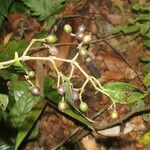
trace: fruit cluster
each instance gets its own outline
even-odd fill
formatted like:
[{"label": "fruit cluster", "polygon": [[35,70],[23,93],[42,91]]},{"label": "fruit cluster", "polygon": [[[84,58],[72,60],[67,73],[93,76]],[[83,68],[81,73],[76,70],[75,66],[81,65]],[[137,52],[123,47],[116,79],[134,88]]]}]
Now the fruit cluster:
[{"label": "fruit cluster", "polygon": [[[58,109],[61,111],[65,111],[67,107],[67,103],[64,99],[58,103]],[[79,108],[82,112],[86,112],[88,110],[88,106],[87,103],[81,101],[80,106],[79,104]],[[62,85],[58,87],[57,90],[58,93],[63,96],[66,94],[66,89],[64,85]],[[79,95],[78,91],[74,90],[71,91],[72,100],[74,101],[79,99]]]}]

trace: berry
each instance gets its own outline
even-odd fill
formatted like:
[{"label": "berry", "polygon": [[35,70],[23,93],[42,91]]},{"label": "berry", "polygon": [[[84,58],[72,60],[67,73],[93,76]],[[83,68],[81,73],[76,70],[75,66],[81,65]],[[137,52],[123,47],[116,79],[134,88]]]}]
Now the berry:
[{"label": "berry", "polygon": [[83,40],[83,43],[89,44],[90,43],[92,39],[91,40],[91,35],[89,34],[90,35],[86,35],[84,36],[82,42]]},{"label": "berry", "polygon": [[88,110],[88,106],[87,103],[83,102],[81,102],[79,108],[82,112],[86,112]]},{"label": "berry", "polygon": [[33,77],[35,76],[35,72],[31,70],[31,71],[28,72],[28,76],[32,78]]},{"label": "berry", "polygon": [[60,101],[58,104],[58,109],[61,111],[65,111],[65,110],[67,107],[67,103],[64,101]]},{"label": "berry", "polygon": [[62,95],[64,95],[66,92],[66,90],[64,86],[62,85],[58,87],[57,92]]},{"label": "berry", "polygon": [[118,117],[118,113],[116,111],[112,111],[114,112],[111,112],[111,118],[113,119],[117,119]]},{"label": "berry", "polygon": [[84,33],[82,32],[77,32],[75,37],[77,38],[75,39],[82,40],[84,36]]},{"label": "berry", "polygon": [[35,86],[31,86],[30,85],[29,90],[34,96],[39,96],[40,95],[40,91],[39,87]]},{"label": "berry", "polygon": [[57,37],[53,34],[52,34],[47,37],[47,41],[52,44],[56,42],[57,41]]},{"label": "berry", "polygon": [[78,29],[79,32],[85,32],[86,29],[84,25],[83,24],[79,26]]},{"label": "berry", "polygon": [[68,24],[64,25],[64,26],[63,30],[67,33],[71,33],[72,31],[72,27]]},{"label": "berry", "polygon": [[79,50],[79,54],[82,56],[84,56],[88,54],[88,52],[85,47],[81,47]]},{"label": "berry", "polygon": [[77,100],[79,97],[79,93],[78,92],[73,90],[72,93],[72,98],[73,100]]}]

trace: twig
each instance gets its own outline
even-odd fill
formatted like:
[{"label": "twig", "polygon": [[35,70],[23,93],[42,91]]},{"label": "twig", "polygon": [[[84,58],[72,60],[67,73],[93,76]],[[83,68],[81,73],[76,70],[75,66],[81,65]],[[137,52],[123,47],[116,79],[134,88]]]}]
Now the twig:
[{"label": "twig", "polygon": [[[84,128],[80,126],[78,127],[65,139],[54,147],[52,150],[56,150],[66,143],[68,143],[71,139],[71,137],[75,135],[78,131],[83,129]],[[104,112],[109,108],[109,106],[105,106],[103,109],[92,116],[91,119],[95,119],[96,117],[100,115]],[[90,131],[89,130],[89,132],[90,132]]]},{"label": "twig", "polygon": [[112,127],[116,125],[121,124],[128,119],[134,115],[138,114],[142,112],[150,112],[150,105],[147,106],[133,110],[126,115],[121,117],[121,118],[115,121],[111,122],[106,125],[101,126],[97,128],[94,129],[97,131],[102,130]]},{"label": "twig", "polygon": [[[130,118],[134,115],[144,112],[150,112],[150,105],[137,109],[133,110],[129,113],[120,119],[117,120],[109,123],[106,125],[105,125],[95,128],[96,131],[104,130],[105,129],[110,128],[119,124],[121,124],[126,121],[126,120]],[[80,134],[78,138],[77,138],[73,141],[71,142],[74,143],[79,140],[80,140],[84,137],[91,133],[91,131],[89,130],[85,130],[81,133],[83,134]]]}]

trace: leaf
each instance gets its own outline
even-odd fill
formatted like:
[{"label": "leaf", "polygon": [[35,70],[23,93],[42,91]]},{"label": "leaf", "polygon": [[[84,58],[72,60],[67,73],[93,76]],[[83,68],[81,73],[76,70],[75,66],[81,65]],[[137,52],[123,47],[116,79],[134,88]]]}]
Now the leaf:
[{"label": "leaf", "polygon": [[8,13],[10,5],[11,5],[12,1],[13,0],[0,0],[0,29],[2,25],[5,18],[7,18]]},{"label": "leaf", "polygon": [[66,92],[65,96],[65,100],[71,103],[72,101],[72,95],[71,84],[69,80],[66,80],[65,85]]},{"label": "leaf", "polygon": [[140,137],[140,142],[144,144],[145,145],[149,145],[150,147],[150,132],[147,132]]},{"label": "leaf", "polygon": [[137,3],[136,3],[132,5],[132,9],[137,11],[141,10],[146,11],[150,11],[150,3],[142,4],[144,5]]},{"label": "leaf", "polygon": [[27,122],[29,123],[25,125],[27,126],[23,129],[20,129],[17,135],[15,147],[15,150],[18,150],[19,147],[22,142],[28,134],[32,128],[36,121],[40,115],[42,111],[45,106],[46,102],[45,104],[45,101],[39,101],[32,109],[28,114],[25,119],[26,123]]},{"label": "leaf", "polygon": [[147,63],[144,67],[144,71],[145,73],[149,73],[150,71],[150,63]]},{"label": "leaf", "polygon": [[29,10],[26,6],[27,5],[23,5],[25,4],[21,2],[15,2],[11,5],[10,12],[11,13],[22,13],[29,14],[30,11]]},{"label": "leaf", "polygon": [[1,111],[5,111],[7,107],[8,103],[8,96],[5,94],[1,94],[0,92],[0,111],[3,110]]},{"label": "leaf", "polygon": [[144,78],[143,82],[145,86],[148,86],[146,87],[150,86],[150,73],[148,73]]},{"label": "leaf", "polygon": [[140,56],[139,59],[144,62],[150,62],[150,56],[148,55],[143,55],[145,56]]},{"label": "leaf", "polygon": [[[55,83],[53,79],[52,81],[52,78],[48,77],[45,78],[44,87],[44,92],[46,99],[50,102],[48,103],[53,103],[57,108],[58,103],[62,100],[62,98],[58,92],[52,88],[53,84]],[[91,122],[85,117],[77,111],[75,109],[71,104],[70,102],[68,106],[68,108],[62,113],[64,113],[73,118],[77,120],[88,127],[88,128],[93,129]]]},{"label": "leaf", "polygon": [[143,43],[145,46],[150,47],[150,40],[145,40]]},{"label": "leaf", "polygon": [[12,40],[14,41],[10,41],[5,47],[4,45],[2,52],[0,52],[0,61],[7,61],[14,58],[15,54],[15,52],[17,52],[19,57],[20,55],[21,57],[21,53],[22,55],[24,51],[27,47],[29,43],[28,41],[24,40],[18,40],[20,41]]},{"label": "leaf", "polygon": [[142,114],[142,117],[145,122],[150,122],[150,113],[144,113],[146,114]]},{"label": "leaf", "polygon": [[150,27],[150,22],[145,22],[144,25],[143,23],[139,32],[141,35],[145,35],[145,33],[147,33],[149,31]]},{"label": "leaf", "polygon": [[104,89],[105,91],[113,102],[116,103],[125,104],[132,103],[136,101],[140,100],[146,96],[149,92],[150,91],[141,91],[136,87],[127,83],[115,82],[113,83],[109,83],[105,85],[104,84]]},{"label": "leaf", "polygon": [[137,21],[144,20],[142,21],[146,20],[150,20],[150,14],[149,13],[147,14],[140,14],[135,17]]},{"label": "leaf", "polygon": [[59,13],[63,8],[64,7],[63,2],[67,1],[65,0],[22,0],[25,5],[28,6],[31,12],[31,15],[38,17],[39,20],[42,21],[46,19],[50,16],[52,16]]},{"label": "leaf", "polygon": [[11,94],[13,96],[12,101],[14,101],[14,103],[10,108],[9,106],[10,111],[9,116],[9,120],[11,124],[14,128],[19,128],[17,129],[23,128],[30,122],[26,122],[25,119],[33,107],[41,98],[40,96],[37,97],[32,95],[30,91],[29,93],[28,86],[29,88],[29,83],[26,81],[18,81],[15,79],[14,78],[11,82],[11,88],[10,90],[12,91]]}]

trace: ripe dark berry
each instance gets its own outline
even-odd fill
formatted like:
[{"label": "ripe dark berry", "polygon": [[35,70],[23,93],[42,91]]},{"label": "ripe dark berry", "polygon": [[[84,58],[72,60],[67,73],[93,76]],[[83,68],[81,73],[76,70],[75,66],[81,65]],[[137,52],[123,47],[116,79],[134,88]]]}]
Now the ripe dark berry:
[{"label": "ripe dark berry", "polygon": [[84,25],[83,24],[79,26],[78,29],[79,32],[85,32],[86,29]]},{"label": "ripe dark berry", "polygon": [[83,102],[81,102],[79,108],[82,112],[86,112],[88,110],[88,106],[87,103]]},{"label": "ripe dark berry", "polygon": [[84,33],[82,32],[77,32],[75,37],[77,38],[75,39],[82,40],[84,36]]},{"label": "ripe dark berry", "polygon": [[58,109],[63,112],[64,111],[65,111],[67,107],[67,103],[66,102],[62,100],[62,102],[61,100],[58,104]]},{"label": "ripe dark berry", "polygon": [[46,38],[48,42],[52,44],[56,42],[57,41],[57,37],[54,35],[52,34],[50,35]]},{"label": "ripe dark berry", "polygon": [[39,96],[40,95],[40,91],[39,87],[35,86],[31,86],[30,85],[29,90],[34,96]]},{"label": "ripe dark berry", "polygon": [[72,93],[72,98],[73,100],[77,100],[79,97],[79,93],[78,92],[73,90]]},{"label": "ripe dark berry", "polygon": [[71,33],[72,31],[72,27],[68,24],[64,25],[64,26],[63,30],[67,33]]},{"label": "ripe dark berry", "polygon": [[57,92],[62,95],[64,95],[66,92],[66,90],[64,86],[62,85],[58,87]]}]

